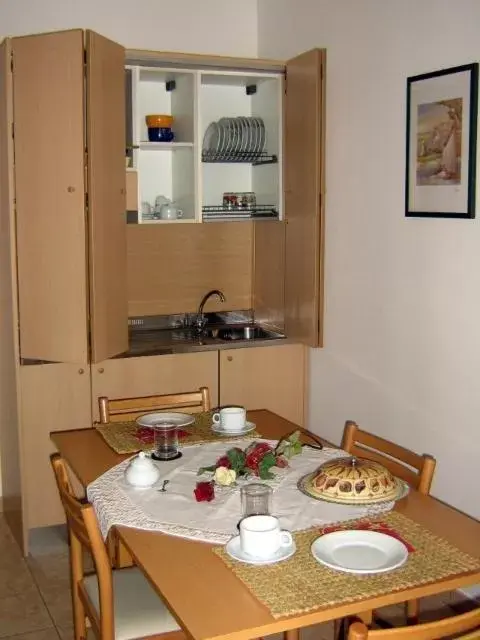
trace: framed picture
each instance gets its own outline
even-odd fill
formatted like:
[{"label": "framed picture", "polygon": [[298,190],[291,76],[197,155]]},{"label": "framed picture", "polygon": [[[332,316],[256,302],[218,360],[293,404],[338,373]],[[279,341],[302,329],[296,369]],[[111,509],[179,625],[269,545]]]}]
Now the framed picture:
[{"label": "framed picture", "polygon": [[478,63],[465,65],[407,78],[406,184],[405,216],[416,217],[475,218],[476,148],[478,85]]}]

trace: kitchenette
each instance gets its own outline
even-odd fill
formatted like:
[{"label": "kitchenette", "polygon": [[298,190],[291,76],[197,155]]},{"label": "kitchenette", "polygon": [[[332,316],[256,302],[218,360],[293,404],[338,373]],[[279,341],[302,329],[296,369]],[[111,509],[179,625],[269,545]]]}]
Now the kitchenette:
[{"label": "kitchenette", "polygon": [[[240,404],[249,409],[266,408],[300,425],[305,424],[308,348],[321,346],[323,323],[323,225],[324,51],[314,50],[287,62],[130,51],[96,33],[81,29],[7,39],[1,44],[1,198],[3,271],[10,284],[1,309],[6,320],[1,339],[12,353],[3,361],[4,377],[11,390],[3,411],[0,449],[5,512],[16,518],[25,541],[30,530],[64,521],[48,462],[52,431],[89,428],[98,418],[98,397],[128,397],[209,388],[213,405]],[[173,139],[152,140],[146,124],[151,115],[170,115]]]}]

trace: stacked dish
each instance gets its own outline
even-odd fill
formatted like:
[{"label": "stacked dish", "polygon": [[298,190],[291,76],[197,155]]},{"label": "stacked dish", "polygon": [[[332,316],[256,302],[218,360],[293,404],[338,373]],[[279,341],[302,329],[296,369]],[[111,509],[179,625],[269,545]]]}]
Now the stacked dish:
[{"label": "stacked dish", "polygon": [[266,144],[266,132],[263,119],[255,117],[227,117],[209,124],[204,135],[202,149],[202,160],[207,161],[219,160],[232,161],[248,161],[257,159],[264,151]]}]

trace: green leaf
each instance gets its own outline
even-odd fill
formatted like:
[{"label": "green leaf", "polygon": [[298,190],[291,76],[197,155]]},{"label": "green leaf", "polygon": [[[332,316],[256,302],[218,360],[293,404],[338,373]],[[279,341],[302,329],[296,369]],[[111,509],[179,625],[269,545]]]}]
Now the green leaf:
[{"label": "green leaf", "polygon": [[210,466],[199,468],[198,472],[197,470],[197,475],[202,475],[203,473],[210,472],[215,472],[216,468],[216,465],[211,465],[213,466]]},{"label": "green leaf", "polygon": [[260,462],[258,466],[258,471],[260,479],[271,479],[275,477],[270,471],[271,468],[276,465],[276,457],[273,452],[269,452],[264,455]]},{"label": "green leaf", "polygon": [[294,454],[294,455],[299,454],[302,452],[302,446],[301,442],[294,442],[292,446],[292,450]]},{"label": "green leaf", "polygon": [[301,431],[297,430],[291,434],[290,435],[288,438],[289,442],[294,445],[298,443],[300,444],[300,432]]},{"label": "green leaf", "polygon": [[246,457],[245,453],[241,450],[237,448],[233,448],[227,451],[227,456],[230,462],[232,470],[235,470],[238,475],[245,466],[245,461]]},{"label": "green leaf", "polygon": [[288,459],[297,454],[301,453],[302,447],[300,440],[300,432],[301,431],[297,430],[279,441],[275,450],[275,455],[283,455]]}]

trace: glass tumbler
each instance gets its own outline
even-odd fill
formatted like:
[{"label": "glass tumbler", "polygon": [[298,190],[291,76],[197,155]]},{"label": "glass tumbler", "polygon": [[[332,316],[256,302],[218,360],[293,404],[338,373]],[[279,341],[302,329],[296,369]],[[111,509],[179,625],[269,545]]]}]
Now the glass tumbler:
[{"label": "glass tumbler", "polygon": [[242,517],[245,517],[253,515],[269,515],[271,512],[272,488],[267,485],[259,483],[252,483],[241,487],[241,495]]},{"label": "glass tumbler", "polygon": [[178,433],[177,426],[170,423],[156,423],[154,426],[154,451],[151,456],[156,460],[170,460],[178,458],[182,455],[181,454],[178,449]]}]

